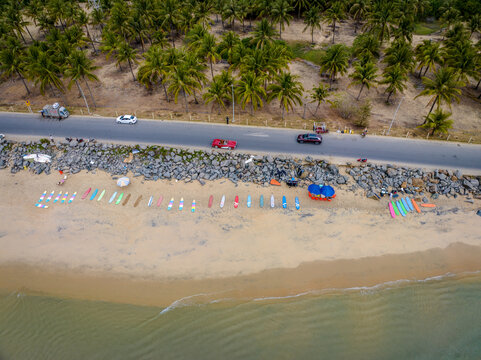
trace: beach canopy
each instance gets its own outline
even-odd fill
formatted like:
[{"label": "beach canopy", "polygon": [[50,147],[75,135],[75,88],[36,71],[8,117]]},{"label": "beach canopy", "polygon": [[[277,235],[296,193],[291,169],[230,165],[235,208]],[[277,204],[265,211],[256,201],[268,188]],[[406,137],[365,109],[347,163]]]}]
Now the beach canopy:
[{"label": "beach canopy", "polygon": [[310,186],[309,184],[308,191],[309,193],[315,196],[319,196],[321,194],[321,190],[320,186],[315,184],[311,184]]},{"label": "beach canopy", "polygon": [[320,188],[320,194],[325,196],[326,197],[331,197],[335,194],[335,190],[330,186],[329,185],[325,185]]},{"label": "beach canopy", "polygon": [[123,187],[129,185],[130,181],[128,177],[122,177],[117,180],[117,184],[118,186]]}]

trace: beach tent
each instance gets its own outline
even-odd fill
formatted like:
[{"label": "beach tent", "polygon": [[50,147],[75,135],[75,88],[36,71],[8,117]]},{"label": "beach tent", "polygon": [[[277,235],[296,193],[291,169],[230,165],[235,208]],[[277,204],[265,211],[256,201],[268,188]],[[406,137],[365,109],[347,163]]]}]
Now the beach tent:
[{"label": "beach tent", "polygon": [[320,186],[315,184],[311,184],[308,188],[308,193],[310,198],[314,200],[332,201],[331,200],[336,197],[334,189],[330,186],[328,185],[324,186]]},{"label": "beach tent", "polygon": [[335,191],[331,186],[327,185],[323,186],[322,186],[320,190],[321,195],[324,195],[326,197],[333,197],[335,195]]},{"label": "beach tent", "polygon": [[117,184],[119,187],[123,187],[129,185],[130,181],[128,177],[122,177],[117,180]]}]

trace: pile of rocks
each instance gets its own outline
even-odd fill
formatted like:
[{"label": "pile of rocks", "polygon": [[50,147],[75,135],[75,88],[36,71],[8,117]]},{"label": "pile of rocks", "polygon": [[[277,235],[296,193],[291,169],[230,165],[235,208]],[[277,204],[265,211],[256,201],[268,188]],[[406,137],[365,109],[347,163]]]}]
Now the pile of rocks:
[{"label": "pile of rocks", "polygon": [[[48,174],[53,170],[60,170],[74,174],[84,170],[92,171],[99,169],[107,172],[114,176],[125,175],[130,172],[137,176],[142,176],[147,180],[170,179],[182,180],[187,182],[196,180],[203,184],[207,181],[225,178],[237,184],[239,181],[267,185],[272,178],[282,181],[297,177],[301,187],[314,183],[342,186],[350,190],[365,189],[367,197],[380,192],[383,188],[387,191],[403,189],[407,193],[414,193],[422,195],[427,192],[437,195],[455,196],[472,194],[481,195],[481,188],[479,178],[464,176],[458,171],[438,170],[432,172],[389,165],[364,164],[357,166],[348,163],[343,176],[336,165],[309,157],[298,159],[286,156],[258,156],[234,152],[211,150],[201,151],[140,145],[130,146],[107,144],[93,142],[63,141],[52,145],[46,138],[36,142],[13,142],[4,140],[0,141],[0,168],[10,167],[12,173],[27,169],[37,174],[44,172]],[[43,153],[52,156],[52,163],[37,163],[24,160],[23,155],[31,153]],[[130,153],[136,154],[129,158]]]}]

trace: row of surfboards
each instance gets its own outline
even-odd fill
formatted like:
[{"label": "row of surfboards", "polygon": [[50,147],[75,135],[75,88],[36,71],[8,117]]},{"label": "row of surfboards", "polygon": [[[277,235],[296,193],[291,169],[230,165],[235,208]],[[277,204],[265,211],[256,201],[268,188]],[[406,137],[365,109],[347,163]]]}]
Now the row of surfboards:
[{"label": "row of surfboards", "polygon": [[[61,190],[54,198],[55,191],[53,191],[47,196],[47,191],[44,191],[35,206],[41,208],[48,208],[48,204],[51,200],[53,204],[59,202],[62,204],[66,203],[69,204],[73,202],[77,195],[76,191],[69,197],[68,191],[62,194]],[[109,204],[112,203],[126,205],[130,199],[131,194],[126,195],[124,199],[124,193],[114,192],[109,200]],[[90,196],[91,189],[90,187],[84,193],[81,198],[83,200],[89,198],[92,202],[97,196],[97,201],[101,201],[106,193],[105,189],[99,194],[98,189],[95,189]],[[227,196],[223,195],[219,204],[220,208],[225,207],[226,197]],[[252,205],[252,199],[251,195],[248,195],[246,204],[249,209]],[[271,195],[270,202],[271,209],[275,207],[275,200],[274,195]],[[142,199],[142,195],[140,194],[134,203],[134,207],[137,207]],[[210,195],[208,205],[209,209],[212,207],[214,199],[213,195]],[[298,197],[295,197],[295,207],[298,211],[300,208],[300,203]],[[264,197],[262,194],[259,199],[259,206],[264,208]],[[235,196],[234,203],[234,208],[238,208],[239,204],[239,196]],[[282,207],[287,209],[287,200],[284,195],[282,198]],[[168,205],[167,210],[171,210],[174,203],[174,198],[171,198]],[[179,210],[183,210],[184,204],[184,200],[182,197],[179,203]],[[163,200],[163,196],[160,196],[157,201],[156,206],[160,207]],[[195,213],[196,205],[196,201],[192,200],[191,211]],[[147,206],[152,206],[154,200],[154,196],[150,196]]]},{"label": "row of surfboards", "polygon": [[[405,217],[409,212],[413,212],[415,211],[419,213],[421,212],[420,208],[414,199],[411,199],[410,197],[406,197],[396,201],[390,201],[388,205],[390,213],[393,219],[397,216],[401,216]],[[428,207],[432,208],[436,206],[433,204],[419,204],[423,207]]]}]

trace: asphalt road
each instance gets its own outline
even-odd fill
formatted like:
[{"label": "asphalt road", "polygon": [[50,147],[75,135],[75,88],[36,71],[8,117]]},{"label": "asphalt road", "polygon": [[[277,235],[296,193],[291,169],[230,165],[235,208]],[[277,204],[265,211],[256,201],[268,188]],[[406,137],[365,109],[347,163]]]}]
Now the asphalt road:
[{"label": "asphalt road", "polygon": [[260,128],[243,126],[167,121],[157,121],[141,120],[135,125],[117,125],[113,118],[83,117],[72,117],[61,121],[42,118],[36,114],[0,113],[0,133],[15,135],[22,135],[47,137],[51,135],[56,137],[93,138],[100,140],[105,140],[194,147],[209,147],[214,138],[224,138],[238,141],[238,150],[309,155],[331,157],[340,157],[353,160],[363,158],[374,161],[408,164],[417,166],[466,169],[481,172],[481,145],[475,145],[374,136],[368,136],[362,139],[360,135],[336,134],[324,134],[322,145],[306,144],[298,144],[295,139],[303,131],[286,129]]}]

